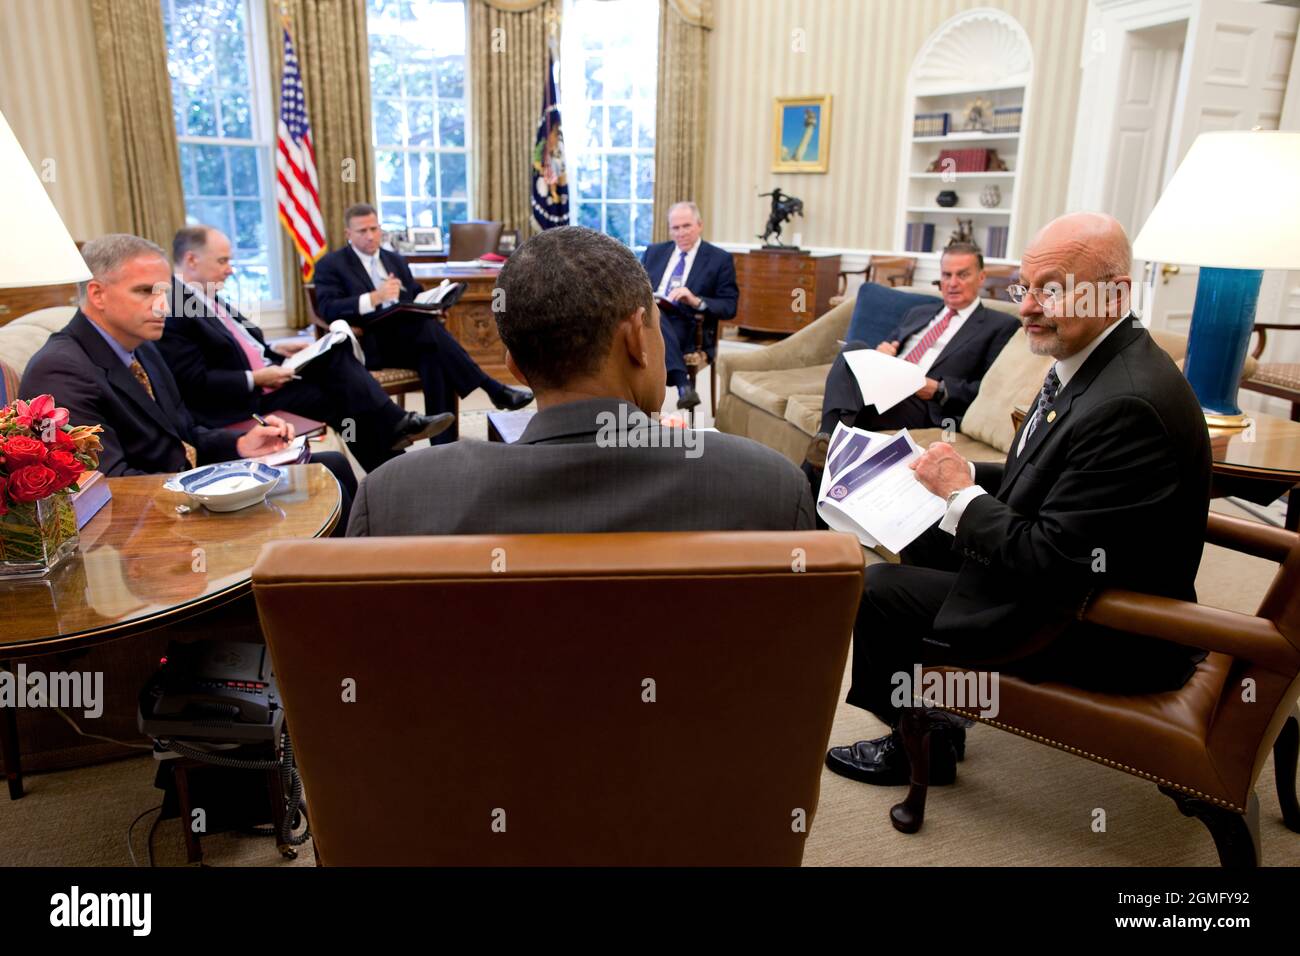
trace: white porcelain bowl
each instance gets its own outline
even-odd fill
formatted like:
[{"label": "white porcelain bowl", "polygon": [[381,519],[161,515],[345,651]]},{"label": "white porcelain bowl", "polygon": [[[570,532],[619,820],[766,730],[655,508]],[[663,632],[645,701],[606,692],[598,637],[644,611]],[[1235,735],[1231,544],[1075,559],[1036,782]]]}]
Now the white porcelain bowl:
[{"label": "white porcelain bowl", "polygon": [[239,510],[261,502],[276,485],[284,473],[280,469],[254,461],[231,461],[200,467],[174,476],[163,485],[165,489],[186,494],[195,504],[200,504],[213,512],[227,512]]}]

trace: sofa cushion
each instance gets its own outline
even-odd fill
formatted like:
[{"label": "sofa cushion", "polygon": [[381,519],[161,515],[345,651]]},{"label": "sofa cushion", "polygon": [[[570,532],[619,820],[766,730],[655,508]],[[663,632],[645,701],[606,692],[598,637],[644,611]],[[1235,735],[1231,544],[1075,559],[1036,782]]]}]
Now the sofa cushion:
[{"label": "sofa cushion", "polygon": [[822,410],[823,396],[820,392],[816,394],[795,394],[788,397],[785,413],[785,420],[810,436],[816,435],[820,428]]},{"label": "sofa cushion", "polygon": [[1003,462],[1006,458],[1006,454],[983,442],[959,432],[952,432],[937,428],[909,429],[909,435],[923,449],[935,442],[944,441],[951,445],[958,454],[969,461],[976,462]]},{"label": "sofa cushion", "polygon": [[931,305],[937,310],[942,303],[941,297],[896,289],[873,283],[864,283],[859,289],[853,313],[846,336],[846,341],[864,341],[869,348],[873,348],[881,342],[889,331],[897,326],[906,312],[921,305]]},{"label": "sofa cushion", "polygon": [[30,360],[53,332],[61,330],[71,320],[76,310],[68,305],[39,310],[22,316],[0,327],[0,360],[9,365],[21,376]]},{"label": "sofa cushion", "polygon": [[812,395],[822,393],[831,365],[818,365],[792,369],[740,372],[733,374],[731,381],[731,391],[740,399],[780,419],[784,418],[788,399],[792,395]]}]

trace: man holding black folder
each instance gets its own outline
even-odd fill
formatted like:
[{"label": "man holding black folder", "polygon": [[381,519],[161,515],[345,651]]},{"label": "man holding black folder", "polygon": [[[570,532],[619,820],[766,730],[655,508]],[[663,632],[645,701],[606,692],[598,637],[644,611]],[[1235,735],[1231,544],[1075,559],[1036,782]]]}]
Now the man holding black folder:
[{"label": "man holding black folder", "polygon": [[412,303],[422,291],[401,255],[380,248],[382,233],[375,208],[367,204],[356,204],[344,212],[348,245],[324,256],[314,268],[318,313],[329,323],[341,318],[363,330],[360,339],[369,369],[416,367],[424,387],[425,410],[428,415],[451,411],[456,394],[462,398],[482,387],[497,408],[517,411],[533,401],[532,391],[508,386],[488,376],[434,316],[389,315],[388,310],[397,303]]},{"label": "man holding black folder", "polygon": [[173,239],[174,277],[169,314],[159,347],[197,424],[217,428],[278,410],[321,420],[337,429],[362,467],[369,472],[415,441],[437,435],[454,423],[453,415],[428,416],[402,412],[348,348],[336,345],[297,370],[284,365],[285,359],[303,346],[268,347],[260,329],[218,293],[232,272],[230,240],[217,229],[200,225],[181,229]]},{"label": "man holding black folder", "polygon": [[689,409],[699,404],[701,398],[690,384],[685,362],[686,355],[697,351],[695,324],[698,317],[703,323],[703,350],[712,362],[716,357],[718,321],[735,317],[739,296],[733,259],[730,253],[701,239],[703,225],[698,208],[693,202],[680,202],[669,208],[668,219],[671,241],[651,245],[644,252],[642,262],[654,289],[661,314],[661,328],[666,348],[667,383],[678,388],[678,409]]}]

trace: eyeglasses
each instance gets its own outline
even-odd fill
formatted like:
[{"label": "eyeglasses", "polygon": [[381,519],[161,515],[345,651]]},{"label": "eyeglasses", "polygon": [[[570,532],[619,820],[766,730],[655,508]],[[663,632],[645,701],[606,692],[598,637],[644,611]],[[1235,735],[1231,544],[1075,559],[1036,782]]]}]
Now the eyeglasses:
[{"label": "eyeglasses", "polygon": [[1023,303],[1026,297],[1032,296],[1035,301],[1044,312],[1053,313],[1057,310],[1064,298],[1064,291],[1059,289],[1050,292],[1043,289],[1031,289],[1026,286],[1017,284],[1008,286],[1006,290],[1012,302],[1018,305]]}]

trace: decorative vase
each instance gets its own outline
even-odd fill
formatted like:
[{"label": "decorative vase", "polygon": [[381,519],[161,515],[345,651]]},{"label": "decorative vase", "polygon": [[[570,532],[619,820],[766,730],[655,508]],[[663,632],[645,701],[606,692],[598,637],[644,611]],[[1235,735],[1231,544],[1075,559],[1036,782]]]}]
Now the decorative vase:
[{"label": "decorative vase", "polygon": [[79,542],[75,513],[68,493],[60,492],[32,503],[11,504],[7,514],[0,515],[0,577],[45,575],[75,551]]},{"label": "decorative vase", "polygon": [[986,185],[983,189],[980,196],[980,201],[983,206],[987,208],[994,208],[999,206],[1002,200],[1002,196],[998,185],[995,183]]},{"label": "decorative vase", "polygon": [[940,207],[949,208],[956,206],[958,201],[958,196],[956,192],[952,190],[943,190],[936,197],[936,202]]}]

